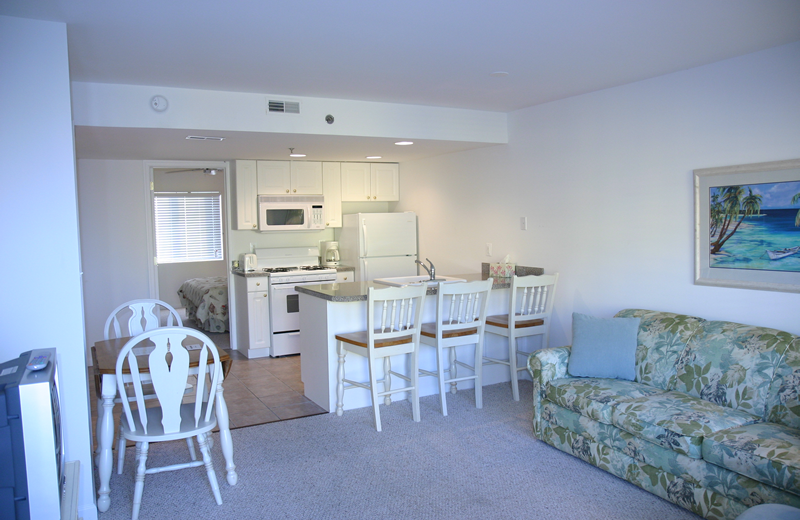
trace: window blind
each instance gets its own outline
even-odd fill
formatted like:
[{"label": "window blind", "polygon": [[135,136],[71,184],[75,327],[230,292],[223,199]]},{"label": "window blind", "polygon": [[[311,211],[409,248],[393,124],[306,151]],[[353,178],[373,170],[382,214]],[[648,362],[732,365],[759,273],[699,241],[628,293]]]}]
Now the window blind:
[{"label": "window blind", "polygon": [[156,255],[158,263],[171,263],[222,260],[222,232],[221,195],[217,193],[156,193],[154,197],[155,230],[156,238]]}]

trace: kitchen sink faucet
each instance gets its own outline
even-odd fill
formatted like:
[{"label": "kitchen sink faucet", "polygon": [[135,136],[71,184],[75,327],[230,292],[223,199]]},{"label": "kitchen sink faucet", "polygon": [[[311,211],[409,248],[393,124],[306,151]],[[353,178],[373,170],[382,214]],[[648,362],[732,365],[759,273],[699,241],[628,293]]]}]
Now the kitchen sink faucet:
[{"label": "kitchen sink faucet", "polygon": [[424,263],[419,260],[416,260],[416,264],[417,263],[423,267],[429,275],[431,281],[435,280],[435,267],[433,263],[428,259],[426,257],[426,261],[430,264],[430,268],[427,267]]}]

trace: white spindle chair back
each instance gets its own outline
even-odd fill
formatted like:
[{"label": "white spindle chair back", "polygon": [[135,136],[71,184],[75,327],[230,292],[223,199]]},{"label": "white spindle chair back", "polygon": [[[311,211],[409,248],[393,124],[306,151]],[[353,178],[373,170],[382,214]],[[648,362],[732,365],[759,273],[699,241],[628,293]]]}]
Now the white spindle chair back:
[{"label": "white spindle chair back", "polygon": [[420,320],[425,291],[417,286],[377,289],[370,287],[368,291],[368,311],[367,316],[369,339],[369,348],[373,350],[376,341],[382,341],[406,336],[410,333],[416,337],[415,342],[418,342]]},{"label": "white spindle chair back", "polygon": [[553,303],[558,274],[550,275],[515,277],[511,293],[510,309],[516,310],[509,317],[509,322],[521,319],[528,320],[549,317],[552,312]]}]

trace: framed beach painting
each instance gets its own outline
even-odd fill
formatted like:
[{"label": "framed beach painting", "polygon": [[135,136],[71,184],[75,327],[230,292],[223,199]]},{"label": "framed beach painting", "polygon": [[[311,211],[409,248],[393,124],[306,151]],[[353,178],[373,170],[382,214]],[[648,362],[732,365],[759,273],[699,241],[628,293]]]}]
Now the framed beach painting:
[{"label": "framed beach painting", "polygon": [[695,284],[790,292],[800,292],[800,159],[694,170],[695,204]]}]

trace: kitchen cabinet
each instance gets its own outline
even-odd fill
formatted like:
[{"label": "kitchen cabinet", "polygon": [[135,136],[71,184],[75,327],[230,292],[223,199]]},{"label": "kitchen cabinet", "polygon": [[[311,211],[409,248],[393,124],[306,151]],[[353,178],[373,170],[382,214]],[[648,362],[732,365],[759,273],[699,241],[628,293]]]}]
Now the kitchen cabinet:
[{"label": "kitchen cabinet", "polygon": [[325,226],[333,228],[342,226],[342,203],[341,176],[341,163],[335,162],[322,162],[322,193],[324,197],[325,221]]},{"label": "kitchen cabinet", "polygon": [[349,202],[378,201],[399,201],[399,165],[395,163],[341,163],[342,201]]},{"label": "kitchen cabinet", "polygon": [[323,182],[322,163],[317,161],[257,161],[257,174],[258,194],[284,195],[289,194],[306,194],[319,195],[323,193]]},{"label": "kitchen cabinet", "polygon": [[336,283],[352,282],[354,279],[354,270],[348,270],[344,271],[337,271]]},{"label": "kitchen cabinet", "polygon": [[268,292],[268,277],[247,277],[234,275],[236,310],[237,342],[237,349],[249,358],[265,357],[269,355],[271,337]]},{"label": "kitchen cabinet", "polygon": [[257,168],[255,160],[237,160],[231,162],[232,203],[233,207],[232,216],[232,229],[239,230],[255,230],[258,226],[257,220],[258,216],[257,199],[258,192],[257,183]]}]

